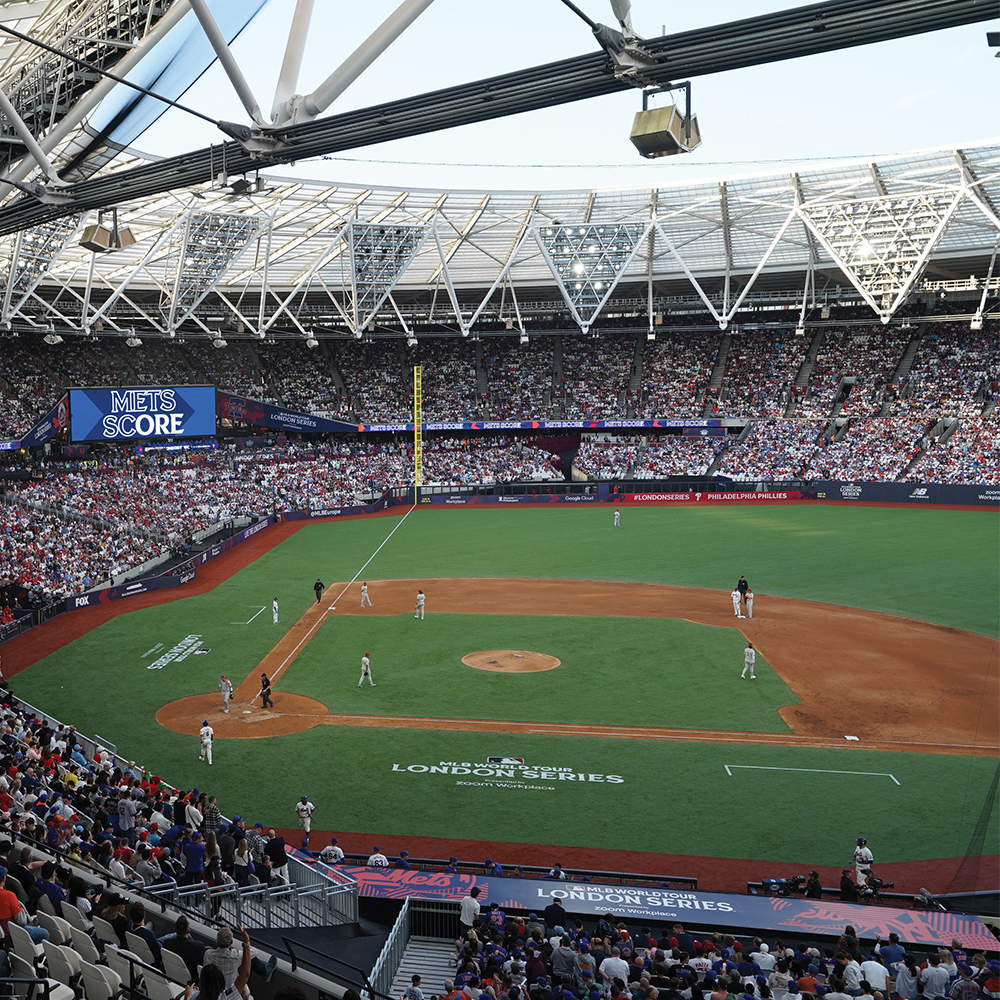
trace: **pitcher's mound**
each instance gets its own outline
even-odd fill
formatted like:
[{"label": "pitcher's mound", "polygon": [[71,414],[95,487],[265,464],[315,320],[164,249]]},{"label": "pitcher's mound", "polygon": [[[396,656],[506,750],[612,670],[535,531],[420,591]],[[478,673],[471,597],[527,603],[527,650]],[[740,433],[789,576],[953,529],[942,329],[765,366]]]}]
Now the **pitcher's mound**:
[{"label": "pitcher's mound", "polygon": [[557,658],[544,653],[522,650],[492,650],[469,653],[461,659],[464,664],[477,669],[505,673],[536,672],[551,670],[561,665],[561,661]]}]

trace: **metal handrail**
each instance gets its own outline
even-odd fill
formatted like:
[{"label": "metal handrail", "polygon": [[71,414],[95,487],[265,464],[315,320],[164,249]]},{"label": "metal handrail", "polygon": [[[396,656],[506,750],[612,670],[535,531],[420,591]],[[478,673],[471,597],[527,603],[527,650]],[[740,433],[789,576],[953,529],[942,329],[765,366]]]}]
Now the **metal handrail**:
[{"label": "metal handrail", "polygon": [[296,971],[300,964],[328,975],[328,971],[323,966],[301,958],[295,954],[293,947],[301,951],[307,951],[320,956],[327,961],[334,962],[358,974],[358,979],[351,985],[361,985],[370,997],[382,998],[382,1000],[393,1000],[388,995],[378,992],[372,985],[368,975],[365,970],[343,960],[328,952],[324,952],[299,942],[292,942],[288,937],[281,935],[281,940],[291,960],[292,972]]}]

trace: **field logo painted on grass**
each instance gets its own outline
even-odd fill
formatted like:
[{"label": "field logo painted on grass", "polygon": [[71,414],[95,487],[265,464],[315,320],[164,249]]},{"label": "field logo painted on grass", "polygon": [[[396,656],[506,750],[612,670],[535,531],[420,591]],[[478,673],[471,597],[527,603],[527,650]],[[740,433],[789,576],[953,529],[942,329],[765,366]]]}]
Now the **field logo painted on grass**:
[{"label": "field logo painted on grass", "polygon": [[196,634],[187,636],[152,663],[147,666],[148,670],[161,669],[172,662],[180,662],[196,651],[202,644],[202,635]]},{"label": "field logo painted on grass", "polygon": [[454,784],[465,786],[507,788],[525,790],[552,790],[557,786],[536,784],[521,779],[537,779],[556,782],[569,781],[580,783],[590,782],[619,784],[626,783],[623,776],[611,774],[578,773],[574,768],[516,763],[521,758],[505,758],[489,757],[486,763],[466,762],[441,762],[437,765],[414,764],[401,765],[397,762],[392,764],[391,771],[404,773],[458,775],[473,778],[490,778],[503,780],[459,780]]}]

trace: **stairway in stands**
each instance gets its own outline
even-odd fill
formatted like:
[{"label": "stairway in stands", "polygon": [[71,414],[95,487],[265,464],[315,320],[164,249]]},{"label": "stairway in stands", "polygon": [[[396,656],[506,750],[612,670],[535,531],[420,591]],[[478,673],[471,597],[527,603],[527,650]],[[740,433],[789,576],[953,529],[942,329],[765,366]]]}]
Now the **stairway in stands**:
[{"label": "stairway in stands", "polygon": [[[796,376],[793,386],[804,390],[808,383],[815,366],[817,356],[825,338],[825,331],[819,330],[813,334],[811,342]],[[784,415],[786,417],[793,417],[799,401],[804,397],[805,392],[796,393],[793,388]]]},{"label": "stairway in stands", "polygon": [[[891,385],[901,385],[908,376],[922,337],[922,330],[918,327],[913,330],[909,342],[890,380]],[[878,415],[883,416],[890,415],[892,400],[884,399]]]},{"label": "stairway in stands", "polygon": [[637,334],[632,366],[627,389],[627,398],[628,408],[626,412],[627,419],[633,419],[637,417],[637,407],[640,401],[642,386],[643,354],[647,336],[643,333]]},{"label": "stairway in stands", "polygon": [[444,981],[453,979],[456,971],[456,950],[453,942],[434,938],[414,936],[409,940],[389,992],[391,997],[399,997],[412,983],[412,976],[416,974],[421,976],[422,980],[421,988],[425,995],[434,994],[441,995],[445,994]]},{"label": "stairway in stands", "polygon": [[728,353],[732,340],[731,335],[727,333],[722,336],[717,357],[709,381],[705,397],[705,402],[702,417],[711,417],[714,402],[718,400],[718,393],[711,391],[721,388],[726,366]]}]

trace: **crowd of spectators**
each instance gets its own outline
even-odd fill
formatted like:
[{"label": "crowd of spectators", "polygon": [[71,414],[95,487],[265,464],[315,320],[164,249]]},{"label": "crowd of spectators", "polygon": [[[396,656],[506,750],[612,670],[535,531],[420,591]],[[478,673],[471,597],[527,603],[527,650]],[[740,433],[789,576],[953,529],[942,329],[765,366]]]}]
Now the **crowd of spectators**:
[{"label": "crowd of spectators", "polygon": [[933,444],[918,464],[904,477],[909,481],[934,483],[1000,485],[1000,414],[994,413],[987,417],[962,417],[958,428],[945,442]]},{"label": "crowd of spectators", "polygon": [[393,340],[341,343],[336,345],[334,357],[347,391],[346,405],[359,422],[370,423],[403,422],[412,419],[412,381],[405,376],[402,341]]},{"label": "crowd of spectators", "polygon": [[819,421],[772,420],[758,420],[753,423],[740,442],[729,447],[721,456],[718,472],[735,480],[746,481],[771,479],[780,480],[797,478],[803,474],[816,447],[823,423]]},{"label": "crowd of spectators", "polygon": [[566,394],[565,418],[577,420],[623,419],[628,413],[624,400],[629,381],[635,345],[634,337],[609,336],[591,340],[583,337],[563,337],[563,365]]},{"label": "crowd of spectators", "polygon": [[82,519],[71,520],[54,512],[47,512],[19,504],[0,505],[0,579],[13,580],[28,592],[30,603],[47,603],[58,598],[82,592],[103,583],[162,553],[166,545],[156,540],[137,536],[128,531]]},{"label": "crowd of spectators", "polygon": [[289,343],[263,342],[255,346],[266,384],[264,396],[256,397],[296,411],[334,419],[341,416],[344,405],[334,380],[329,360],[321,348],[309,349],[300,341]]},{"label": "crowd of spectators", "polygon": [[631,474],[633,478],[641,480],[657,479],[667,476],[702,476],[708,471],[727,440],[723,437],[702,437],[678,435],[670,435],[650,440],[644,449],[640,450]]},{"label": "crowd of spectators", "polygon": [[720,412],[732,417],[776,417],[784,414],[797,373],[805,357],[805,338],[795,336],[793,331],[754,330],[732,334],[717,405]]},{"label": "crowd of spectators", "polygon": [[986,398],[996,398],[996,380],[1000,371],[996,324],[988,324],[983,331],[970,331],[963,323],[936,324],[924,332],[908,375],[891,407],[891,413],[971,417],[980,415]]},{"label": "crowd of spectators", "polygon": [[[805,392],[795,410],[795,416],[808,417],[830,416],[838,402],[842,404],[839,415],[874,416],[880,412],[884,395],[892,392],[891,380],[906,348],[910,331],[866,325],[859,325],[841,329],[828,329],[820,333],[823,337]],[[847,394],[842,393],[841,381],[847,375],[857,379]]]},{"label": "crowd of spectators", "polygon": [[578,472],[591,479],[597,480],[610,479],[622,479],[627,477],[638,459],[641,443],[638,438],[618,438],[609,435],[582,440],[574,462],[574,467]]},{"label": "crowd of spectators", "polygon": [[553,383],[553,347],[551,338],[538,337],[526,344],[520,344],[516,338],[493,338],[483,342],[484,360],[489,388],[488,406],[490,417],[495,420],[519,420],[535,416],[545,418],[551,414]]},{"label": "crowd of spectators", "polygon": [[426,421],[453,421],[464,422],[483,419],[483,409],[477,393],[475,346],[467,340],[449,342],[422,338],[408,356],[411,373],[414,365],[421,366],[423,415]]},{"label": "crowd of spectators", "polygon": [[635,408],[637,418],[650,419],[669,416],[690,418],[701,416],[704,390],[707,386],[718,354],[720,339],[719,333],[681,332],[657,330],[656,341],[646,343],[643,356],[643,387]]},{"label": "crowd of spectators", "polygon": [[18,438],[31,428],[37,421],[59,398],[61,386],[45,355],[37,349],[39,342],[25,337],[14,340],[5,340],[0,355],[0,377],[6,384],[6,389],[0,383],[0,437]]},{"label": "crowd of spectators", "polygon": [[806,474],[812,477],[830,480],[893,482],[899,479],[917,453],[928,427],[927,418],[898,417],[876,417],[863,420],[851,420],[846,431],[840,439],[816,452],[811,461]]}]

